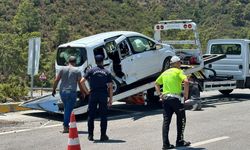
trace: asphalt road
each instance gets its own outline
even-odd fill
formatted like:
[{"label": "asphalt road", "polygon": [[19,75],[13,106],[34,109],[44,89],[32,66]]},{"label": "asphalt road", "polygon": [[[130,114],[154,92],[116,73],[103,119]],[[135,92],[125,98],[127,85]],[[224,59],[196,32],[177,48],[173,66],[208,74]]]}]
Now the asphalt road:
[{"label": "asphalt road", "polygon": [[[187,111],[187,123],[185,133],[185,138],[193,143],[190,148],[177,148],[179,149],[202,150],[249,150],[250,148],[250,101],[250,90],[235,90],[229,97],[225,97],[216,92],[205,92],[200,95],[204,98],[202,111]],[[91,150],[151,150],[160,150],[162,146],[161,134],[162,122],[162,110],[156,107],[152,108],[143,106],[139,106],[119,104],[114,106],[110,112],[110,119],[108,129],[108,134],[111,140],[107,142],[99,142],[100,135],[99,120],[95,121],[95,141],[91,142],[87,140],[87,132],[86,115],[76,116],[79,139],[82,149]],[[62,128],[61,120],[63,115],[51,114],[40,111],[26,111],[24,112],[0,114],[0,150],[43,150],[47,149],[52,150],[67,149],[68,138],[68,134],[63,134],[59,132]],[[174,145],[176,136],[176,124],[175,117],[173,117],[170,133],[170,140]]]}]

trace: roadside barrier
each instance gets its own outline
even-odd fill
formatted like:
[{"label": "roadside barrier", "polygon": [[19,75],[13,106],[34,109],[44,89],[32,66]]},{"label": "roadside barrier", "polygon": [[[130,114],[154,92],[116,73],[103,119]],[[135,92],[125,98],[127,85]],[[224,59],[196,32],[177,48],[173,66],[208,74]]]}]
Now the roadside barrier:
[{"label": "roadside barrier", "polygon": [[69,126],[69,133],[68,146],[68,150],[81,150],[80,144],[78,136],[78,132],[74,113],[73,111],[71,114]]}]

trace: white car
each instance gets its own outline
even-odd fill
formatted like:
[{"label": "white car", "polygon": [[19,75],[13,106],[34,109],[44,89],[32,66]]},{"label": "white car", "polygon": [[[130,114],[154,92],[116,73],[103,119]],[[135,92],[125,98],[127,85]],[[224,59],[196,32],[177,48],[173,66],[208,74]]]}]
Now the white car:
[{"label": "white car", "polygon": [[114,93],[117,94],[121,86],[126,86],[141,80],[154,76],[158,74],[167,68],[169,68],[170,62],[170,58],[176,53],[170,45],[160,43],[146,36],[136,32],[126,31],[115,31],[113,32],[107,32],[94,35],[77,40],[64,44],[60,45],[58,48],[56,60],[56,68],[57,74],[61,67],[66,65],[67,59],[72,55],[76,56],[77,60],[77,67],[82,71],[82,75],[90,67],[96,66],[94,56],[100,54],[104,56],[104,67],[112,73],[114,86]]}]

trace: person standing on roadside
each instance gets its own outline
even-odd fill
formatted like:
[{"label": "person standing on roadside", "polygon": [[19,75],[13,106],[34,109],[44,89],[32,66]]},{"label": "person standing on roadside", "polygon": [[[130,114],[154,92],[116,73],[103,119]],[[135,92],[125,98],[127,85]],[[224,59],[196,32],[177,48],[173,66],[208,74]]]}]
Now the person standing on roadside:
[{"label": "person standing on roadside", "polygon": [[[82,85],[83,84],[85,90],[86,88],[85,82],[87,79],[90,87],[88,114],[88,139],[91,141],[95,140],[94,139],[94,120],[96,116],[97,110],[97,104],[99,107],[99,113],[101,120],[101,125],[100,123],[101,131],[101,135],[100,139],[101,141],[105,141],[109,140],[109,138],[106,133],[107,127],[107,120],[108,106],[109,108],[112,104],[113,90],[112,80],[110,72],[106,70],[103,66],[103,59],[104,59],[102,55],[97,55],[96,54],[95,59],[97,66],[90,69],[89,69],[81,80]],[[85,92],[88,93],[88,91]]]},{"label": "person standing on roadside", "polygon": [[77,99],[77,83],[79,86],[80,90],[83,95],[84,93],[84,87],[80,84],[81,76],[81,72],[75,67],[76,63],[76,57],[74,56],[70,56],[68,60],[68,66],[63,67],[59,72],[54,81],[52,96],[55,96],[56,92],[56,89],[59,82],[61,79],[61,83],[59,89],[60,93],[59,93],[64,106],[64,114],[63,129],[62,133],[68,133],[69,131],[69,126],[70,116],[73,109],[76,101]]},{"label": "person standing on roadside", "polygon": [[[170,149],[174,148],[174,145],[170,144],[169,139],[169,128],[171,121],[173,113],[175,113],[177,117],[177,134],[176,147],[184,146],[188,146],[192,143],[185,141],[184,140],[184,131],[186,122],[186,118],[184,106],[184,101],[187,100],[188,99],[189,83],[186,75],[184,75],[182,70],[180,68],[181,65],[180,58],[174,55],[171,59],[170,64],[171,62],[171,68],[165,71],[159,76],[155,82],[155,87],[156,91],[160,96],[161,101],[162,99],[163,109],[163,126],[162,130],[163,144],[163,150]],[[184,83],[184,100],[183,100],[181,96],[182,90],[182,83]],[[160,86],[161,85],[163,85],[163,90],[161,93]]]}]

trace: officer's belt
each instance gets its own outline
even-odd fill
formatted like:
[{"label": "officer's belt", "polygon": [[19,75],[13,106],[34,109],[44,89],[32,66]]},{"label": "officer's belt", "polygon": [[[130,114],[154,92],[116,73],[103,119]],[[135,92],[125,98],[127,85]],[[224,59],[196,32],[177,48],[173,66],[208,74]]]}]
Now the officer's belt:
[{"label": "officer's belt", "polygon": [[174,94],[163,94],[163,99],[167,99],[169,97],[173,97],[178,99],[181,100],[183,98],[181,96]]}]

